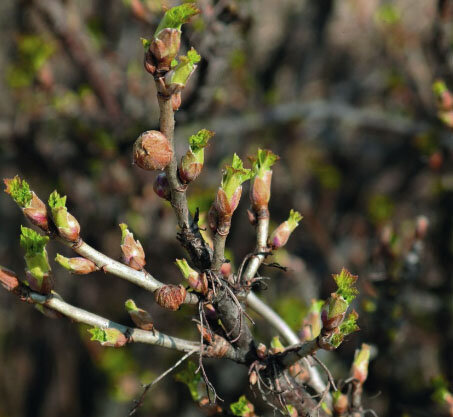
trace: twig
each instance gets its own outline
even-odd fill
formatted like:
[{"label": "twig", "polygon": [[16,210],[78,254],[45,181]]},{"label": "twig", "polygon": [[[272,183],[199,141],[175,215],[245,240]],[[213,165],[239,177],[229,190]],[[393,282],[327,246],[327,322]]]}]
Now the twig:
[{"label": "twig", "polygon": [[325,364],[315,355],[312,355],[313,359],[322,367],[326,374],[329,380],[331,386],[333,387],[334,391],[336,391],[338,390],[335,384],[333,377],[331,373]]},{"label": "twig", "polygon": [[144,398],[146,394],[150,388],[161,380],[180,365],[188,358],[198,350],[196,349],[187,353],[181,358],[171,367],[164,372],[150,383],[145,385],[142,393],[140,397],[136,402],[135,406],[131,410],[128,416],[134,415],[138,409],[143,404]]},{"label": "twig", "polygon": [[[76,245],[61,238],[57,238],[58,241],[71,248],[77,253],[85,258],[90,260],[96,264],[101,269],[126,280],[147,290],[153,292],[163,286],[164,284],[156,279],[146,271],[138,271],[128,266],[117,261],[98,251],[81,240]],[[196,304],[199,300],[197,294],[188,292],[186,296],[185,303],[192,304]]]}]

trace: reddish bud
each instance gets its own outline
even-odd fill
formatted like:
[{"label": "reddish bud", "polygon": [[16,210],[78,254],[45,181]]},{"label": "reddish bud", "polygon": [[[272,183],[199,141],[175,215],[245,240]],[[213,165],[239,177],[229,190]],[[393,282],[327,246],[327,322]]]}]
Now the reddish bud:
[{"label": "reddish bud", "polygon": [[298,225],[300,221],[303,217],[296,211],[292,210],[291,209],[289,219],[282,223],[274,230],[269,238],[269,244],[273,249],[277,249],[283,247],[287,242],[291,234],[295,229]]},{"label": "reddish bud", "polygon": [[267,354],[267,348],[263,343],[259,343],[259,344],[256,349],[256,351],[258,358],[262,359],[266,358]]},{"label": "reddish bud", "polygon": [[135,303],[131,298],[125,302],[125,306],[132,320],[136,326],[143,330],[148,331],[153,331],[154,327],[152,319],[149,313],[142,309],[137,307]]},{"label": "reddish bud", "polygon": [[257,382],[258,378],[256,371],[253,371],[250,373],[249,380],[250,385],[254,386]]},{"label": "reddish bud", "polygon": [[45,231],[48,231],[49,228],[48,223],[47,209],[43,201],[38,198],[36,194],[32,191],[32,199],[30,203],[29,207],[23,208],[23,213],[32,223],[40,228]]},{"label": "reddish bud", "polygon": [[19,287],[19,281],[16,275],[13,271],[10,270],[1,266],[0,267],[0,282],[5,289],[12,292],[13,291],[17,288]]},{"label": "reddish bud", "polygon": [[356,350],[354,360],[351,369],[351,376],[357,380],[362,384],[366,381],[368,374],[368,368],[370,356],[370,346],[363,343],[360,350]]},{"label": "reddish bud", "polygon": [[300,383],[305,383],[310,377],[309,373],[306,368],[302,366],[300,362],[295,363],[289,367],[289,372],[292,377],[295,378],[296,381]]},{"label": "reddish bud", "polygon": [[257,176],[253,181],[252,186],[250,189],[250,197],[252,204],[253,209],[257,212],[259,212],[264,209],[267,209],[269,200],[270,200],[271,190],[270,192],[271,187],[272,171],[267,171],[260,177]]},{"label": "reddish bud", "polygon": [[175,311],[179,309],[180,305],[184,302],[186,295],[186,289],[181,285],[173,285],[165,285],[155,291],[155,300],[161,307]]},{"label": "reddish bud", "polygon": [[173,111],[177,111],[180,108],[182,100],[181,96],[181,92],[177,92],[171,96],[171,99]]},{"label": "reddish bud", "polygon": [[427,217],[425,216],[419,216],[416,221],[416,237],[419,239],[424,239],[427,233],[429,225],[429,221]]},{"label": "reddish bud", "polygon": [[336,414],[341,415],[345,414],[347,412],[348,408],[348,397],[344,394],[339,391],[336,391],[333,395],[333,407]]},{"label": "reddish bud", "polygon": [[146,263],[145,258],[145,254],[141,244],[138,240],[134,240],[133,234],[128,230],[126,224],[123,223],[119,225],[122,231],[121,249],[123,254],[123,259],[124,263],[128,265],[132,268],[136,270],[142,270]]},{"label": "reddish bud", "polygon": [[153,187],[153,188],[156,194],[161,198],[171,201],[171,192],[170,188],[166,174],[163,172],[156,177]]},{"label": "reddish bud", "polygon": [[66,196],[61,197],[56,190],[49,196],[49,200],[48,202],[51,209],[52,216],[54,223],[58,230],[60,237],[66,240],[73,242],[78,242],[80,235],[80,226],[77,220],[68,211],[66,207]]},{"label": "reddish bud", "polygon": [[133,153],[133,157],[134,163],[144,170],[163,170],[169,163],[173,155],[173,151],[169,142],[165,135],[158,131],[152,130],[151,131],[147,131],[141,134],[134,144]]},{"label": "reddish bud", "polygon": [[220,273],[226,278],[227,278],[231,275],[232,271],[232,267],[230,262],[227,262],[223,263],[220,269]]},{"label": "reddish bud", "polygon": [[180,47],[181,31],[177,29],[165,28],[158,33],[157,37],[152,40],[150,45],[149,50],[153,56],[154,60],[157,64],[157,69],[163,71],[167,71],[170,69],[172,60],[176,57]]},{"label": "reddish bud", "polygon": [[92,261],[82,257],[67,258],[59,254],[58,253],[55,259],[59,264],[70,272],[74,274],[83,275],[91,273],[99,269],[97,267]]}]

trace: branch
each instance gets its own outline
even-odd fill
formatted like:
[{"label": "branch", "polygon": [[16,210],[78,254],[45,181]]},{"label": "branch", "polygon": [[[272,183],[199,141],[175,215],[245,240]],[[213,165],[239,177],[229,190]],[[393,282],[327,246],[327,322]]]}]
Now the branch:
[{"label": "branch", "polygon": [[[300,344],[300,340],[296,334],[280,316],[252,292],[250,292],[247,297],[246,301],[249,307],[259,314],[275,328],[285,339],[289,343],[293,345],[296,344]],[[303,358],[310,375],[309,385],[320,394],[324,391],[326,387],[317,369],[311,365],[307,358]],[[329,396],[326,398],[331,401]]]},{"label": "branch", "polygon": [[[75,244],[61,238],[57,238],[58,241],[71,248],[77,253],[85,258],[90,260],[95,263],[97,267],[103,270],[126,280],[151,292],[155,292],[158,289],[165,285],[156,279],[146,271],[138,271],[124,264],[117,261],[98,251],[81,240]],[[194,293],[187,293],[185,303],[190,304],[196,304],[198,301],[198,296]]]},{"label": "branch", "polygon": [[262,216],[258,217],[257,224],[257,242],[255,250],[255,253],[248,263],[245,271],[241,278],[240,276],[241,281],[246,283],[250,281],[256,274],[259,267],[266,257],[268,232],[269,226],[269,215],[267,211],[267,216]]},{"label": "branch", "polygon": [[150,344],[185,352],[189,352],[195,349],[200,349],[200,343],[173,337],[157,331],[145,331],[140,329],[128,327],[67,303],[54,293],[50,295],[46,296],[30,290],[27,286],[17,281],[16,287],[9,290],[19,296],[22,301],[42,305],[47,308],[60,313],[76,322],[98,327],[102,329],[116,329],[120,331],[127,337],[129,342],[134,342]]},{"label": "branch", "polygon": [[211,270],[218,272],[224,262],[225,258],[225,250],[226,240],[228,233],[222,234],[216,231],[213,242],[214,251],[213,252],[213,258],[211,266]]}]

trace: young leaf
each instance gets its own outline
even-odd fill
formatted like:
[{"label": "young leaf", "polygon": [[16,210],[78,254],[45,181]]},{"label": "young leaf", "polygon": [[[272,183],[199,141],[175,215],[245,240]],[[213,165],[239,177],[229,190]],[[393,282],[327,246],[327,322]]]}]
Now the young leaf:
[{"label": "young leaf", "polygon": [[160,31],[166,28],[172,28],[180,30],[182,25],[188,22],[190,18],[200,13],[200,10],[197,8],[195,3],[186,3],[172,8],[166,11],[155,32],[156,37]]},{"label": "young leaf", "polygon": [[232,164],[226,167],[223,176],[221,186],[228,198],[231,199],[233,195],[239,186],[244,182],[254,177],[254,173],[249,169],[244,169],[242,160],[234,153]]},{"label": "young leaf", "polygon": [[197,369],[197,365],[192,361],[188,361],[186,368],[181,371],[175,375],[175,380],[183,383],[187,385],[191,394],[193,400],[198,401],[202,398],[202,394],[199,391],[199,385],[202,380],[200,373],[194,373]]},{"label": "young leaf", "polygon": [[33,196],[30,190],[29,185],[26,181],[21,179],[17,174],[14,178],[4,179],[4,182],[6,186],[5,192],[10,195],[17,204],[22,208],[28,207],[29,206]]},{"label": "young leaf", "polygon": [[358,278],[358,276],[353,275],[347,270],[344,267],[339,274],[333,274],[333,277],[338,287],[336,293],[344,298],[348,304],[355,298],[358,293],[358,289],[354,287],[354,285]]},{"label": "young leaf", "polygon": [[238,400],[237,402],[230,404],[230,409],[233,414],[233,415],[242,417],[245,416],[252,411],[250,407],[250,403],[248,399],[243,394]]}]

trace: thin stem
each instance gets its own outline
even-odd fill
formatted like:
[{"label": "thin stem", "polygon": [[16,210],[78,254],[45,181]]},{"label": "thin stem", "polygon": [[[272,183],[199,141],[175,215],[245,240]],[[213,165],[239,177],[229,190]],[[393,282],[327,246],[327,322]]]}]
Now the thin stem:
[{"label": "thin stem", "polygon": [[[250,307],[259,314],[275,328],[285,339],[289,344],[299,344],[300,340],[296,334],[280,316],[252,292],[247,295],[246,301],[249,307]],[[309,385],[319,394],[323,393],[325,389],[325,385],[317,369],[310,364],[306,357],[304,360],[310,375]],[[326,397],[329,404],[330,404],[331,400],[330,394]]]},{"label": "thin stem", "polygon": [[218,232],[215,233],[213,244],[214,250],[213,254],[213,258],[211,268],[214,271],[219,271],[225,259],[225,249],[227,234],[221,234]]},{"label": "thin stem", "polygon": [[44,305],[46,307],[56,311],[76,322],[98,327],[103,329],[114,328],[129,336],[130,342],[146,343],[180,351],[187,352],[200,348],[200,343],[173,337],[157,331],[147,331],[122,325],[88,311],[74,306],[53,295],[47,296],[29,290],[28,296],[32,302]]},{"label": "thin stem", "polygon": [[246,269],[241,278],[241,281],[246,283],[252,279],[256,274],[260,265],[264,260],[266,256],[268,232],[269,226],[269,215],[258,218],[256,232],[257,230],[257,245],[256,243],[255,253],[248,263]]},{"label": "thin stem", "polygon": [[158,96],[158,100],[160,111],[160,130],[167,138],[173,151],[173,156],[169,164],[165,169],[166,176],[171,190],[171,203],[174,209],[177,219],[179,227],[182,229],[190,227],[189,220],[189,214],[185,190],[185,188],[178,178],[177,157],[175,152],[174,139],[174,130],[175,124],[174,117],[174,113],[172,105],[171,97],[165,97],[159,94]]},{"label": "thin stem", "polygon": [[[76,244],[67,241],[61,238],[57,238],[58,241],[72,248],[77,253],[85,258],[90,260],[95,263],[98,268],[124,279],[151,292],[155,291],[164,285],[164,284],[153,277],[152,275],[145,271],[138,271],[109,257],[95,249],[81,240]],[[191,304],[195,304],[199,301],[197,295],[193,293],[187,293],[185,303]]]}]

